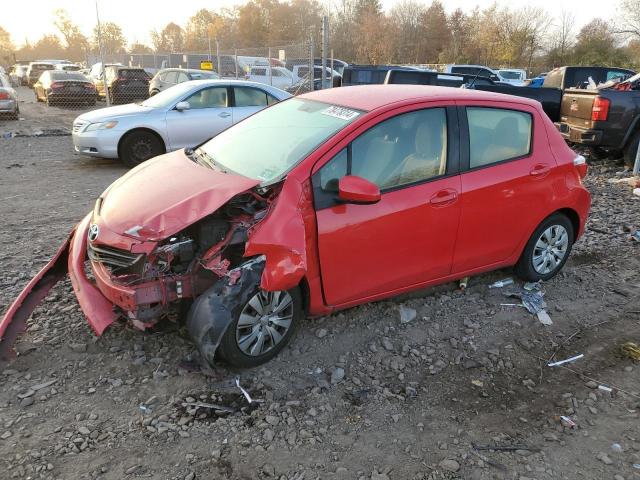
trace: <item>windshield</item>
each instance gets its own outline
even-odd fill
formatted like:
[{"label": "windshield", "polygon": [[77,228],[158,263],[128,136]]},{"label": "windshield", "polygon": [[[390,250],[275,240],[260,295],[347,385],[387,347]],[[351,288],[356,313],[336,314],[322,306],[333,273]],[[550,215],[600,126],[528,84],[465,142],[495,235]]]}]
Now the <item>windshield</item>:
[{"label": "windshield", "polygon": [[506,79],[513,80],[521,80],[521,74],[520,72],[504,70],[499,71],[499,72],[502,77]]},{"label": "windshield", "polygon": [[362,112],[351,109],[303,99],[291,99],[275,105],[260,112],[224,131],[200,147],[213,161],[219,167],[259,181],[264,184],[277,180],[294,167],[320,145],[357,118]]},{"label": "windshield", "polygon": [[212,72],[191,72],[190,75],[192,80],[207,79],[216,79],[220,77],[216,74],[217,73]]},{"label": "windshield", "polygon": [[190,82],[184,82],[173,86],[149,98],[141,103],[142,106],[156,108],[162,108],[171,106],[179,101],[188,93],[193,89],[193,84]]}]

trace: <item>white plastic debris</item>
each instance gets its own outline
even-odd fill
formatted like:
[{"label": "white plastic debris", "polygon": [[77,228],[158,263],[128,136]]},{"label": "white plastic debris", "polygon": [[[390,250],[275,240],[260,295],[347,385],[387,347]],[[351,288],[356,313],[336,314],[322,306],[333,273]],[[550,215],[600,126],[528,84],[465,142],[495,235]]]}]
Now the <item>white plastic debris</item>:
[{"label": "white plastic debris", "polygon": [[507,278],[502,280],[494,282],[493,284],[489,285],[489,288],[500,288],[513,284],[514,282],[512,278]]},{"label": "white plastic debris", "polygon": [[548,364],[548,367],[554,367],[568,363],[574,362],[575,361],[584,357],[584,354],[579,354],[579,355],[555,362],[551,363]]},{"label": "white plastic debris", "polygon": [[570,428],[575,428],[578,426],[577,425],[570,417],[566,416],[560,416],[560,418],[562,425],[567,427]]},{"label": "white plastic debris", "polygon": [[417,315],[417,313],[415,309],[402,305],[399,307],[400,319],[401,323],[408,323],[415,319]]},{"label": "white plastic debris", "polygon": [[544,325],[551,325],[554,323],[553,322],[546,310],[541,310],[535,313],[539,321]]},{"label": "white plastic debris", "polygon": [[612,388],[608,387],[604,385],[600,385],[599,384],[598,389],[607,392],[612,392]]},{"label": "white plastic debris", "polygon": [[236,386],[237,386],[240,390],[249,404],[253,404],[253,400],[252,398],[249,394],[240,384],[240,378],[236,376],[235,381]]},{"label": "white plastic debris", "polygon": [[611,446],[611,450],[617,453],[619,453],[623,451],[623,450],[622,446],[618,443],[613,443]]}]

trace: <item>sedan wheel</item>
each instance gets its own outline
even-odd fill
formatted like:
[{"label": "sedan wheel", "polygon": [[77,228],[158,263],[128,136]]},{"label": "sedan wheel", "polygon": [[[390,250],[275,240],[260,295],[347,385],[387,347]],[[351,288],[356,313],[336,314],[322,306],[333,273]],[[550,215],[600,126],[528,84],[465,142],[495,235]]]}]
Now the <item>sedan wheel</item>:
[{"label": "sedan wheel", "polygon": [[574,239],[574,228],[572,223],[566,215],[559,213],[555,213],[543,221],[536,229],[530,238],[515,268],[515,273],[521,278],[528,281],[548,280],[557,274],[569,257]]},{"label": "sedan wheel", "polygon": [[259,291],[250,299],[241,312],[236,327],[236,339],[238,347],[245,355],[254,357],[263,355],[279,345],[283,341],[292,325],[294,310],[293,300],[289,292],[269,292]]},{"label": "sedan wheel", "polygon": [[545,230],[539,238],[535,246],[532,259],[534,268],[540,275],[546,275],[553,271],[563,260],[566,255],[569,243],[568,231],[561,225],[553,225]]},{"label": "sedan wheel", "polygon": [[148,131],[134,131],[127,134],[122,141],[119,150],[121,159],[127,166],[132,167],[136,166],[145,161],[161,154],[165,152],[165,148],[164,144],[160,138],[154,134]]}]

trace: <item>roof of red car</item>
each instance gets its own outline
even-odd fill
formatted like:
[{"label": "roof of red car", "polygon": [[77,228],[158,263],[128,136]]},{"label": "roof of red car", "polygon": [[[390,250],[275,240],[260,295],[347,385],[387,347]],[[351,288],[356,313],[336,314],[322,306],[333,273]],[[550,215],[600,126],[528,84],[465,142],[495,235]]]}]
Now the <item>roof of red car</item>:
[{"label": "roof of red car", "polygon": [[419,85],[392,84],[388,85],[370,85],[333,88],[311,92],[300,96],[300,97],[343,106],[359,110],[370,111],[386,105],[403,102],[409,100],[472,100],[511,101],[535,106],[539,106],[538,102],[526,98],[469,89]]}]

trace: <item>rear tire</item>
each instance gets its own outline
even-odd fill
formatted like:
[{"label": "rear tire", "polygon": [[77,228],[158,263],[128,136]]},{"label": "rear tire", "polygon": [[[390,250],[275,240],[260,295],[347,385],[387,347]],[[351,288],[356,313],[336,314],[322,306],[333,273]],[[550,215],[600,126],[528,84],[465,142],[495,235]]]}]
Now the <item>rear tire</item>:
[{"label": "rear tire", "polygon": [[636,132],[627,145],[624,149],[623,157],[625,166],[629,168],[633,168],[635,161],[636,155],[640,142],[640,132]]},{"label": "rear tire", "polygon": [[541,280],[545,281],[554,277],[562,268],[570,255],[575,236],[573,224],[564,214],[554,213],[546,219],[536,228],[526,245],[520,258],[514,269],[516,275],[524,280],[533,282]]},{"label": "rear tire", "polygon": [[162,140],[156,135],[148,131],[134,131],[125,135],[121,142],[119,150],[120,158],[127,167],[134,167],[155,156],[165,153],[165,146]]}]

